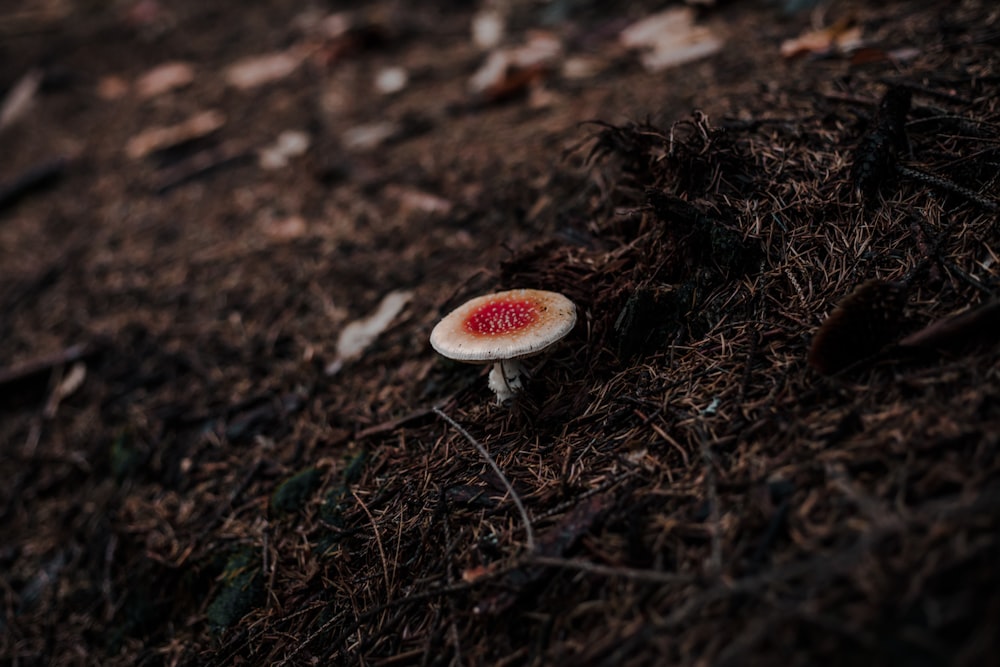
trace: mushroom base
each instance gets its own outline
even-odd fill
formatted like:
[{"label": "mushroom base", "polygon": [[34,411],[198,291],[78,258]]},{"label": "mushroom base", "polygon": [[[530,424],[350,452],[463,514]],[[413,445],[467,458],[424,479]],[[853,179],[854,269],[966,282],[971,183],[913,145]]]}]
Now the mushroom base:
[{"label": "mushroom base", "polygon": [[524,387],[521,381],[521,375],[527,375],[527,371],[520,361],[514,359],[496,361],[489,374],[489,386],[497,396],[497,404],[501,405],[510,399]]}]

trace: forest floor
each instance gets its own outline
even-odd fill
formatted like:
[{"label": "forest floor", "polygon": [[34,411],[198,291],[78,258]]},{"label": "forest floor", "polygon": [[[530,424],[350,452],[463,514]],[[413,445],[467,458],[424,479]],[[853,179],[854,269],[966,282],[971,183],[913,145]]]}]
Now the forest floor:
[{"label": "forest floor", "polygon": [[[1000,12],[991,1],[602,3],[583,0],[342,3],[18,0],[0,7],[0,468],[0,663],[12,665],[806,665],[829,664],[984,665],[1000,646],[1000,134]],[[427,343],[433,324],[468,297],[521,286],[563,292],[578,307],[577,327],[551,351],[530,360],[531,382],[508,405],[496,405],[483,367],[444,360]]]}]

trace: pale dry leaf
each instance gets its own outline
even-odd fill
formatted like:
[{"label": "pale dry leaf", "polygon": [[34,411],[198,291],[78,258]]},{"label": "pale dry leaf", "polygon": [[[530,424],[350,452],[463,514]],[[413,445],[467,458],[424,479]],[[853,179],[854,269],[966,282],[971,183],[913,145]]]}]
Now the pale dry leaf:
[{"label": "pale dry leaf", "polygon": [[408,73],[405,68],[396,66],[382,68],[376,75],[374,83],[375,89],[380,93],[386,95],[397,93],[405,88],[408,83],[409,77]]},{"label": "pale dry leaf", "polygon": [[520,46],[496,50],[491,53],[469,80],[469,90],[474,94],[482,94],[505,85],[505,80],[515,71],[540,70],[554,62],[562,54],[562,43],[554,34],[543,31],[535,31],[530,33],[525,43]]},{"label": "pale dry leaf", "polygon": [[807,31],[795,38],[785,40],[780,47],[780,53],[785,58],[792,58],[808,54],[815,54],[820,55],[834,52],[849,53],[859,48],[862,44],[862,29],[860,25],[856,25],[853,17],[846,17],[825,28]]},{"label": "pale dry leaf", "polygon": [[303,236],[308,230],[308,226],[304,218],[298,215],[293,215],[288,217],[279,219],[269,219],[262,223],[262,227],[265,234],[273,240],[281,242],[294,240]]},{"label": "pale dry leaf", "polygon": [[125,146],[126,153],[130,158],[137,159],[142,158],[150,154],[179,144],[206,136],[222,127],[226,121],[225,115],[217,110],[206,110],[196,114],[181,123],[170,126],[150,128],[130,138]]},{"label": "pale dry leaf", "polygon": [[32,106],[43,78],[43,72],[39,69],[34,69],[29,71],[18,80],[10,89],[0,105],[0,131],[11,125],[26,114]]},{"label": "pale dry leaf", "polygon": [[391,323],[403,309],[413,296],[412,291],[396,290],[385,295],[376,309],[367,317],[348,323],[341,332],[337,342],[336,358],[326,369],[327,375],[333,375],[341,369],[344,363],[358,358]]},{"label": "pale dry leaf", "polygon": [[61,399],[68,397],[77,391],[82,385],[86,378],[87,373],[86,366],[83,362],[75,362],[58,386],[56,392]]},{"label": "pale dry leaf", "polygon": [[505,27],[505,21],[501,13],[494,9],[484,9],[475,15],[472,21],[472,36],[474,44],[482,50],[489,50],[498,46],[503,38]]},{"label": "pale dry leaf", "polygon": [[302,131],[286,130],[279,135],[274,143],[261,149],[258,158],[259,167],[268,170],[277,170],[287,166],[291,158],[305,154],[309,147],[310,141],[309,135]]},{"label": "pale dry leaf", "polygon": [[619,38],[622,45],[628,49],[640,51],[641,64],[650,72],[656,72],[709,56],[721,49],[723,41],[708,28],[694,24],[694,11],[689,7],[675,7],[645,18],[625,28],[620,34]]},{"label": "pale dry leaf", "polygon": [[341,138],[345,149],[361,152],[368,151],[378,147],[390,138],[397,134],[400,128],[397,124],[390,121],[379,121],[353,127],[344,132]]},{"label": "pale dry leaf", "polygon": [[71,366],[69,370],[55,388],[49,398],[44,410],[44,416],[50,419],[54,417],[61,402],[74,393],[82,386],[86,378],[87,372],[86,365],[82,362],[76,362]]},{"label": "pale dry leaf", "polygon": [[302,55],[295,53],[284,51],[247,57],[232,64],[225,71],[225,79],[228,84],[240,90],[249,90],[287,77],[299,67],[302,61]]},{"label": "pale dry leaf", "polygon": [[453,209],[451,201],[436,195],[418,189],[394,185],[389,185],[385,190],[385,196],[399,200],[401,213],[405,216],[413,212],[446,215]]},{"label": "pale dry leaf", "polygon": [[574,56],[566,59],[562,67],[562,77],[568,80],[580,80],[592,77],[600,73],[606,66],[606,61],[600,58],[592,56]]},{"label": "pale dry leaf", "polygon": [[195,77],[194,69],[190,64],[185,62],[176,61],[164,63],[147,72],[136,80],[135,89],[138,96],[143,99],[155,97],[170,91],[184,87],[192,83]]}]

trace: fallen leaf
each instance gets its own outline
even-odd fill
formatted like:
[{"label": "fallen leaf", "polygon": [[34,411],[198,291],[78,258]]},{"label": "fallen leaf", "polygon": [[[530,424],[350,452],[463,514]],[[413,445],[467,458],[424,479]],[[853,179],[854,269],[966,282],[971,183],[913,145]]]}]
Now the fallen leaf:
[{"label": "fallen leaf", "polygon": [[348,323],[341,332],[337,342],[336,359],[326,367],[326,375],[332,375],[338,372],[346,362],[359,358],[364,351],[391,323],[402,310],[412,297],[413,292],[404,290],[396,290],[385,295],[373,313],[364,318]]},{"label": "fallen leaf", "polygon": [[505,27],[504,17],[494,9],[484,9],[475,15],[472,21],[472,36],[474,44],[482,50],[489,50],[498,46],[503,38]]},{"label": "fallen leaf", "polygon": [[226,121],[225,115],[217,110],[208,110],[197,113],[181,123],[171,126],[150,128],[129,139],[126,145],[126,153],[130,158],[137,159],[142,158],[150,154],[179,144],[206,136],[222,127]]},{"label": "fallen leaf", "polygon": [[356,126],[347,130],[341,138],[345,149],[362,152],[376,148],[398,133],[400,129],[399,125],[390,121],[377,121],[377,122]]},{"label": "fallen leaf", "polygon": [[408,82],[408,74],[405,68],[397,67],[387,67],[380,70],[376,75],[374,83],[375,89],[380,93],[386,95],[393,94],[404,89]]},{"label": "fallen leaf", "polygon": [[656,72],[702,58],[706,57],[720,50],[723,44],[722,40],[706,27],[694,25],[694,11],[689,7],[675,7],[653,15],[632,24],[624,29],[619,36],[621,44],[628,49],[641,51],[641,63],[649,72]]},{"label": "fallen leaf", "polygon": [[491,565],[481,565],[468,568],[462,571],[461,577],[464,582],[471,583],[493,573],[496,568],[492,563]]},{"label": "fallen leaf", "polygon": [[833,52],[848,53],[860,47],[862,35],[861,26],[855,24],[854,17],[846,17],[825,28],[805,32],[798,37],[784,41],[780,47],[781,55],[785,58],[792,58],[807,54],[823,55]]},{"label": "fallen leaf", "polygon": [[78,361],[73,364],[52,393],[44,410],[44,416],[50,419],[54,417],[58,409],[59,404],[66,398],[70,396],[78,390],[83,384],[86,378],[87,373],[86,366],[83,361]]},{"label": "fallen leaf", "polygon": [[77,391],[82,385],[86,377],[86,365],[82,362],[76,362],[60,383],[56,391],[60,399],[68,397]]},{"label": "fallen leaf", "polygon": [[188,85],[194,80],[195,75],[193,67],[189,64],[184,62],[169,62],[157,66],[140,77],[135,84],[137,95],[143,99],[151,98]]},{"label": "fallen leaf", "polygon": [[288,217],[280,219],[270,219],[262,223],[263,230],[266,235],[272,239],[278,241],[288,241],[293,240],[302,236],[306,233],[308,228],[305,220],[301,216],[293,215]]},{"label": "fallen leaf", "polygon": [[387,197],[394,198],[399,201],[402,214],[405,216],[414,211],[423,213],[447,215],[452,210],[452,203],[448,200],[433,194],[416,189],[394,185],[386,186],[385,193]]},{"label": "fallen leaf", "polygon": [[38,69],[33,69],[24,74],[10,89],[0,105],[0,131],[11,125],[28,112],[35,99],[43,77],[42,71]]},{"label": "fallen leaf", "polygon": [[526,89],[532,84],[540,80],[562,52],[562,43],[555,35],[542,31],[535,31],[530,34],[525,44],[515,47],[493,51],[469,81],[469,91],[487,101],[498,101],[509,97]]},{"label": "fallen leaf", "polygon": [[304,132],[291,130],[286,130],[279,135],[274,143],[261,149],[258,157],[259,167],[268,170],[275,170],[283,168],[288,165],[290,158],[300,156],[306,153],[310,144],[309,135]]},{"label": "fallen leaf", "polygon": [[229,85],[241,90],[248,90],[285,78],[297,69],[303,60],[299,54],[284,51],[244,58],[232,64],[226,68],[224,78]]},{"label": "fallen leaf", "polygon": [[562,67],[562,75],[565,79],[572,80],[579,80],[589,78],[601,72],[606,67],[606,62],[602,59],[592,56],[573,56],[565,60]]}]

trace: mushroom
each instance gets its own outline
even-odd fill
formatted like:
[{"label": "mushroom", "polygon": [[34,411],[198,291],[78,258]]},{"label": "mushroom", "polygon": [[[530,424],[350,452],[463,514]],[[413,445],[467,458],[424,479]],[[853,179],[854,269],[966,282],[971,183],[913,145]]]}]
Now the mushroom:
[{"label": "mushroom", "polygon": [[431,334],[430,341],[433,348],[447,358],[465,362],[494,362],[489,377],[489,387],[496,393],[498,405],[504,403],[523,387],[520,376],[528,374],[519,359],[539,353],[568,334],[574,326],[577,318],[575,305],[563,295],[555,292],[530,289],[517,289],[473,298],[450,313],[437,324]]}]

